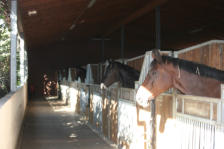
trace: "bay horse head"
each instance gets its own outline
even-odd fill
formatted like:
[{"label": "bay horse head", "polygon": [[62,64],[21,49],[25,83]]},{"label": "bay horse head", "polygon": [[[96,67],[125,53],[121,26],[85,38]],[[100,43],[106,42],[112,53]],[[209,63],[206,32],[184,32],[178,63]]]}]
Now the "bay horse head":
[{"label": "bay horse head", "polygon": [[83,81],[84,83],[86,76],[86,70],[83,68],[79,66],[76,67],[72,68],[71,67],[71,72],[72,80],[78,80],[80,77],[82,83]]},{"label": "bay horse head", "polygon": [[119,70],[114,61],[113,60],[110,60],[106,61],[106,66],[105,70],[101,83],[100,87],[102,88],[100,89],[106,88],[113,84],[114,82],[118,82],[119,80]]},{"label": "bay horse head", "polygon": [[121,83],[122,88],[123,87],[130,88],[134,88],[135,81],[139,79],[139,72],[133,68],[128,66],[129,65],[122,64],[118,62],[116,62],[112,60],[110,60],[108,65],[107,66],[101,82],[101,89],[106,88],[113,84],[113,83],[117,82]]},{"label": "bay horse head", "polygon": [[136,99],[139,104],[143,106],[148,106],[150,100],[154,100],[157,96],[171,88],[178,89],[181,93],[186,94],[200,96],[212,97],[216,98],[220,98],[221,87],[220,86],[221,82],[224,82],[224,71],[218,70],[214,68],[209,67],[205,65],[196,63],[167,56],[161,56],[158,50],[153,50],[152,53],[153,61],[151,62],[149,71],[144,81],[137,91]]}]

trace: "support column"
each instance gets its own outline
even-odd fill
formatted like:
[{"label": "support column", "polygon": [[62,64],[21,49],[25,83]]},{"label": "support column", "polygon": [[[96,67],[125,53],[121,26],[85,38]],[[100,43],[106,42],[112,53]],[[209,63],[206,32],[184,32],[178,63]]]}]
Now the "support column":
[{"label": "support column", "polygon": [[[151,109],[152,125],[152,137],[151,148],[154,149],[156,148],[156,104],[155,100],[151,100]],[[161,38],[160,33],[161,35],[160,28],[160,8],[158,5],[155,10],[155,18],[156,34],[156,42],[155,40],[156,49],[161,49]]]},{"label": "support column", "polygon": [[24,81],[27,82],[28,78],[28,61],[27,48],[25,41],[24,43],[24,75],[25,73],[24,77]]},{"label": "support column", "polygon": [[10,68],[10,89],[12,92],[16,91],[17,86],[16,81],[17,77],[16,79],[16,57],[17,41],[17,32],[18,34],[17,27],[17,0],[11,0],[11,12],[10,16],[11,20],[11,51]]},{"label": "support column", "polygon": [[124,65],[124,29],[125,29],[124,25],[122,25],[121,30],[121,56],[122,62]]},{"label": "support column", "polygon": [[[221,84],[221,102],[222,100],[221,105],[221,110],[220,108],[221,115],[220,113],[221,117],[221,121],[224,122],[224,84]],[[219,112],[219,111],[218,110],[218,112]]]},{"label": "support column", "polygon": [[98,77],[100,84],[102,79],[103,73],[102,64],[104,63],[105,59],[105,40],[106,39],[102,38],[102,43],[101,56],[101,63],[99,65],[99,73]]},{"label": "support column", "polygon": [[21,84],[19,85],[23,86],[25,82],[25,74],[26,76],[25,72],[26,74],[25,69],[25,55],[24,42],[24,38],[23,33],[20,33],[19,40],[20,38],[19,42],[20,40],[20,80]]},{"label": "support column", "polygon": [[105,41],[103,37],[102,39],[102,43],[101,56],[101,61],[103,64],[104,60],[104,55],[105,51],[104,53],[105,49]]},{"label": "support column", "polygon": [[155,19],[156,33],[156,49],[161,49],[161,32],[160,17],[160,7],[158,7],[160,6],[156,7],[155,12]]}]

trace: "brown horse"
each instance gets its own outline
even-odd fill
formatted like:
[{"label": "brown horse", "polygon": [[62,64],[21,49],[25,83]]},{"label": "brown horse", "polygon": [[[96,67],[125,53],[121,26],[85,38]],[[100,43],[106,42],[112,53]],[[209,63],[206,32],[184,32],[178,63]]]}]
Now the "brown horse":
[{"label": "brown horse", "polygon": [[149,101],[154,99],[160,94],[166,91],[170,88],[174,88],[177,89],[184,94],[199,96],[204,96],[209,97],[220,98],[221,94],[221,83],[224,82],[224,71],[218,70],[201,64],[195,63],[188,61],[170,57],[166,56],[161,56],[158,50],[154,50],[152,53],[153,60],[154,59],[150,65],[150,69],[146,78],[138,90],[136,95],[136,99],[139,104],[144,106],[148,106]]}]

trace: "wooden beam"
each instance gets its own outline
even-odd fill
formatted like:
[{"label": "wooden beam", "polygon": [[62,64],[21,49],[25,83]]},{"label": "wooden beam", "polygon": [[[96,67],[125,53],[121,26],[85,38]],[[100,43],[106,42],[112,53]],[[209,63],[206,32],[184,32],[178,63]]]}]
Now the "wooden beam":
[{"label": "wooden beam", "polygon": [[132,22],[138,18],[146,14],[151,11],[153,11],[156,7],[161,5],[165,3],[168,0],[151,0],[148,4],[144,5],[146,6],[142,8],[129,15],[128,17],[122,20],[117,24],[107,31],[103,36],[104,37],[108,36],[109,35],[118,29],[123,25],[125,25],[131,22]]}]

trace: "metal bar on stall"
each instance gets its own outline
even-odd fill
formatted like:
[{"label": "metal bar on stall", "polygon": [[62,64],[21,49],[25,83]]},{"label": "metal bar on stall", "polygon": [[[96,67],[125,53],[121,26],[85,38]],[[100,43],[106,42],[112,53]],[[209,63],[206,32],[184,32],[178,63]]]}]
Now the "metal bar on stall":
[{"label": "metal bar on stall", "polygon": [[124,32],[125,28],[124,25],[122,25],[121,30],[121,57],[123,65],[124,63],[124,37],[125,39],[124,35],[125,31]]},{"label": "metal bar on stall", "polygon": [[16,91],[17,85],[17,80],[16,67],[17,69],[16,62],[16,58],[17,42],[17,36],[18,32],[17,25],[17,0],[11,0],[11,12],[10,16],[11,20],[11,50],[10,67],[10,89],[12,92]]}]

